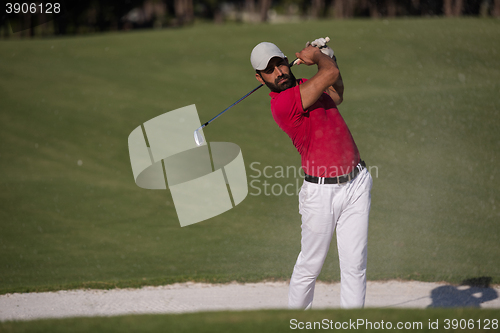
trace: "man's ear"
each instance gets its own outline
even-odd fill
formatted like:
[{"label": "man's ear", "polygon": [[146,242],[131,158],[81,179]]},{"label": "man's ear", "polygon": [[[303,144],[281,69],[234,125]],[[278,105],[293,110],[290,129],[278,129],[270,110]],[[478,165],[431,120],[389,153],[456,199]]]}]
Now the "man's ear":
[{"label": "man's ear", "polygon": [[255,76],[256,78],[260,83],[265,84],[265,82],[259,73],[256,73]]}]

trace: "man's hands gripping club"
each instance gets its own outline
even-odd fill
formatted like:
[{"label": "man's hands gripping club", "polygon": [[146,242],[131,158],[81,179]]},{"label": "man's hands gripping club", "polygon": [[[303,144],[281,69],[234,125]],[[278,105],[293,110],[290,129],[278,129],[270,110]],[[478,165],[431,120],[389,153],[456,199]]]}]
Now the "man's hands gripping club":
[{"label": "man's hands gripping club", "polygon": [[334,58],[334,52],[331,48],[326,45],[330,40],[329,36],[324,38],[319,38],[315,40],[311,43],[308,41],[305,46],[306,47],[310,45],[311,45],[320,49],[322,53],[326,54],[327,55],[331,58]]},{"label": "man's hands gripping club", "polygon": [[[331,41],[329,37],[324,37],[326,38],[319,38],[311,42],[308,41],[305,46],[304,50],[311,46],[318,49],[324,54],[331,58],[335,57],[334,56],[334,51],[326,44]],[[301,52],[297,53],[296,52],[297,58],[297,64],[301,64],[303,63],[307,65],[311,64],[307,63],[297,56]]]},{"label": "man's hands gripping club", "polygon": [[[323,92],[327,92],[337,105],[342,103],[343,83],[341,89],[341,93],[338,91],[340,87],[335,87],[338,83],[340,76],[339,70],[335,62],[332,58],[333,54],[333,50],[329,47],[325,47],[326,43],[330,38],[321,38],[310,43],[306,43],[306,47],[301,51],[296,53],[296,57],[300,59],[298,64],[303,63],[309,66],[316,64],[318,67],[318,71],[311,79],[300,85],[300,90],[303,109],[306,109],[316,102]],[[313,44],[318,45],[322,45],[323,48],[314,47]]]}]

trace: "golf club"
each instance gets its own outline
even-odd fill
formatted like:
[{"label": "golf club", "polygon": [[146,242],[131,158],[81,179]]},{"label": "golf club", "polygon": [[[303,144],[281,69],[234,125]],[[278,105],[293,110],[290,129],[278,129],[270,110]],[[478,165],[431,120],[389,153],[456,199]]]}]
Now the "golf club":
[{"label": "golf club", "polygon": [[[228,110],[249,96],[263,86],[263,84],[261,84],[255,88],[241,98],[224,110],[208,121],[194,131],[194,137],[195,141],[198,146],[202,145],[204,141],[203,137],[199,131],[210,124],[210,123],[216,119]],[[297,58],[288,66],[291,67],[296,64],[296,63],[299,59]]]},{"label": "golf club", "polygon": [[[263,84],[261,84],[255,88],[241,98],[224,110],[208,121],[194,131],[194,138],[197,145],[200,146],[203,144],[204,140],[202,135],[200,132],[200,130],[207,126],[212,122],[219,117],[228,110],[249,96],[257,90],[263,86]],[[300,59],[298,58],[288,65],[291,67],[297,64],[297,63]],[[329,36],[324,39],[328,42],[330,41]]]}]

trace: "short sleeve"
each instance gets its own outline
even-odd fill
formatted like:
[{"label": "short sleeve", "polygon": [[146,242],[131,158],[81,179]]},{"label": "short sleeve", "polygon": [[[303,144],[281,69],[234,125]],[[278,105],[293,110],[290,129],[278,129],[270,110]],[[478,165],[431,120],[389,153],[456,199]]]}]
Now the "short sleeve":
[{"label": "short sleeve", "polygon": [[298,126],[301,122],[303,117],[304,111],[302,104],[299,85],[288,89],[276,95],[271,101],[271,109],[273,117],[279,126],[283,129]]}]

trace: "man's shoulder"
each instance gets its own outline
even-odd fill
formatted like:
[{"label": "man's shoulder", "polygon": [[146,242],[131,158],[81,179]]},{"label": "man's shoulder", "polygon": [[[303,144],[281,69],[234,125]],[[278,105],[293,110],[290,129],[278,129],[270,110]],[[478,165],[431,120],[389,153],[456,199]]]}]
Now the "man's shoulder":
[{"label": "man's shoulder", "polygon": [[299,85],[307,81],[307,79],[304,79],[302,78],[297,80],[297,85],[296,85],[278,93],[276,92],[270,92],[269,95],[272,99],[275,99],[279,97],[283,97],[290,94],[294,94],[293,93],[296,88],[297,90]]},{"label": "man's shoulder", "polygon": [[274,93],[274,97],[272,94],[271,105],[271,110],[274,117],[277,122],[284,121],[294,121],[295,117],[303,113],[304,111],[302,107],[301,98],[299,89],[299,85],[303,83],[302,79],[298,79],[298,84],[294,86],[279,93]]}]

